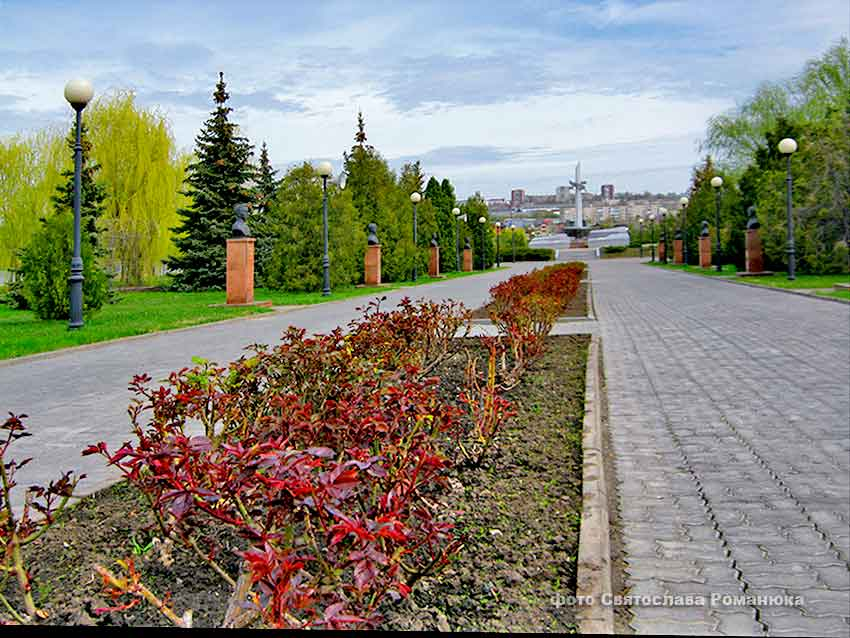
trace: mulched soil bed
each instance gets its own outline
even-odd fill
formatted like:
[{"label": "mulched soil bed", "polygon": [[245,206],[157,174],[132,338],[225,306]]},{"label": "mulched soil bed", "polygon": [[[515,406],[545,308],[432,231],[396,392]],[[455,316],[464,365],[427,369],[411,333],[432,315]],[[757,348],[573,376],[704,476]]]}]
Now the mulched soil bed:
[{"label": "mulched soil bed", "polygon": [[[457,526],[469,536],[461,555],[442,573],[419,583],[407,600],[386,607],[383,629],[415,629],[517,631],[575,631],[573,608],[553,604],[558,595],[574,595],[580,514],[582,461],[581,440],[587,336],[547,337],[547,354],[524,376],[522,383],[508,394],[518,411],[480,468],[457,466],[450,474],[451,492],[442,497],[449,507],[460,512]],[[96,615],[93,610],[111,603],[102,592],[100,578],[91,570],[95,561],[112,569],[114,560],[133,555],[133,546],[146,547],[155,530],[142,496],[133,488],[123,482],[83,500],[54,528],[27,548],[28,561],[35,578],[35,601],[49,613],[47,624],[162,626],[168,622],[147,604],[126,611]],[[159,596],[171,592],[170,601],[178,615],[192,608],[195,627],[216,626],[223,618],[231,588],[186,549],[157,546],[133,557],[144,583]],[[463,377],[465,360],[458,356],[438,372],[445,392],[454,394]],[[241,542],[223,531],[211,530],[224,548],[236,548]],[[236,573],[238,559],[225,550],[219,559],[231,573]],[[8,596],[18,603],[13,586],[6,586]]]},{"label": "mulched soil bed", "polygon": [[[577,293],[570,302],[565,311],[559,318],[580,317],[586,317],[588,313],[587,302],[587,282],[582,282]],[[485,305],[472,311],[471,316],[474,319],[489,319],[489,305]]]}]

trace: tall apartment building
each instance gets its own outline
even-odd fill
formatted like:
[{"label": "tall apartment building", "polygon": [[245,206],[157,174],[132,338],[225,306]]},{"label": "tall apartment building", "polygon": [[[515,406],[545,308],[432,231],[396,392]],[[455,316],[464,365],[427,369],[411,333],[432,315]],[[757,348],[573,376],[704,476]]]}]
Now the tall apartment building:
[{"label": "tall apartment building", "polygon": [[569,198],[569,186],[558,186],[555,193],[557,202],[567,202]]},{"label": "tall apartment building", "polygon": [[522,189],[513,189],[511,192],[511,207],[514,208],[521,207],[525,200],[525,191]]},{"label": "tall apartment building", "polygon": [[613,184],[603,184],[601,187],[601,195],[604,200],[609,200],[609,201],[614,199],[614,193],[615,193]]}]

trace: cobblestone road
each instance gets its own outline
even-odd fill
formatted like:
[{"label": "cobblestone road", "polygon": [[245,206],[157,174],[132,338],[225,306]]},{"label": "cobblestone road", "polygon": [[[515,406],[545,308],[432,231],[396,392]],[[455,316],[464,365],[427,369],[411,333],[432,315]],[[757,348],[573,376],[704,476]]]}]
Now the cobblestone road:
[{"label": "cobblestone road", "polygon": [[[609,401],[610,426],[627,565],[626,580],[632,596],[704,596],[705,606],[633,606],[632,627],[639,633],[849,636],[850,628],[850,306],[655,269],[628,259],[591,262],[596,308],[602,340]],[[773,604],[788,596],[793,604]],[[712,594],[749,599],[711,598]]]}]

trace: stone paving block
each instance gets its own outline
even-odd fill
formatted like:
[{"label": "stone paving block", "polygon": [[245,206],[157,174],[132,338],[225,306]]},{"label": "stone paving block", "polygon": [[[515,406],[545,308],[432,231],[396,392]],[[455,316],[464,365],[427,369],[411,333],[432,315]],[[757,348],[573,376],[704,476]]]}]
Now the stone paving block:
[{"label": "stone paving block", "polygon": [[712,609],[712,615],[715,620],[715,630],[723,635],[732,636],[758,636],[763,635],[763,626],[755,619],[755,610],[749,611],[737,609],[731,610],[724,610]]},{"label": "stone paving block", "polygon": [[[827,620],[849,592],[824,589],[829,582],[843,588],[842,563],[829,544],[850,555],[850,395],[850,339],[845,306],[632,265],[599,261],[591,264],[612,414],[627,413],[639,406],[639,422],[609,420],[620,492],[637,500],[620,509],[623,528],[639,522],[635,535],[649,540],[655,531],[655,553],[635,558],[626,579],[635,592],[742,591],[743,584],[728,566],[734,558],[752,592],[787,592],[790,586],[814,592],[804,611],[763,608],[772,621],[770,633],[824,629],[806,619]],[[701,632],[752,633],[755,609],[713,609],[714,627],[695,624]],[[657,623],[659,612],[635,608],[633,627],[653,631],[674,631],[672,613],[666,626]],[[695,565],[704,567],[698,582],[663,582],[662,564],[674,580],[692,574]],[[682,527],[690,534],[691,543],[677,537]],[[710,513],[718,525],[721,539],[715,539]]]},{"label": "stone paving block", "polygon": [[633,620],[631,625],[634,629],[636,634],[646,634],[663,636],[666,635],[670,636],[689,635],[701,636],[710,635],[721,635],[714,628],[714,624],[709,622],[697,620],[691,620],[684,622],[676,622],[664,619],[645,619],[641,617]]}]

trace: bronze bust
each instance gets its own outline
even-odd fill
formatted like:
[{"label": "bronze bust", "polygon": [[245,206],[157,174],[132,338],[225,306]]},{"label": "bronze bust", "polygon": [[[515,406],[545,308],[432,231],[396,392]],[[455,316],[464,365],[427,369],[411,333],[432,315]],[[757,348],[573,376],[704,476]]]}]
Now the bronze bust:
[{"label": "bronze bust", "polygon": [[378,245],[380,243],[376,233],[377,231],[377,225],[374,223],[369,223],[367,226],[367,242],[369,246]]},{"label": "bronze bust", "polygon": [[232,227],[232,236],[235,238],[246,237],[250,237],[251,235],[250,229],[246,221],[250,211],[248,205],[244,203],[240,203],[235,205],[233,209],[236,219]]}]

